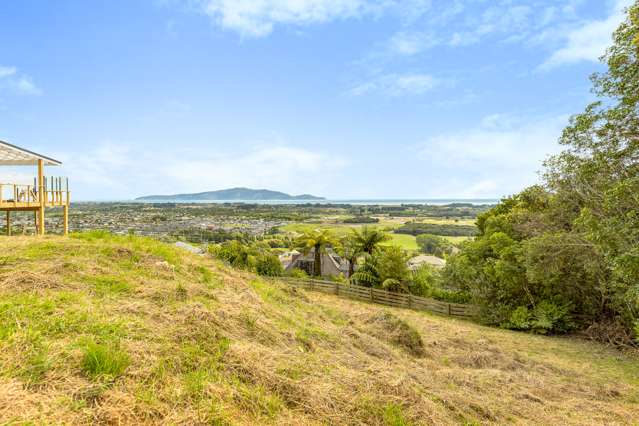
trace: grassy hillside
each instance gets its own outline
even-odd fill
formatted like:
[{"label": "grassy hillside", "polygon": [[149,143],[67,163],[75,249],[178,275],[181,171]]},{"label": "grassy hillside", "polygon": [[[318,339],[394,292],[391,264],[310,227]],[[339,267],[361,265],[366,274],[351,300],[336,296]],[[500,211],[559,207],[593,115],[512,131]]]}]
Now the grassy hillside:
[{"label": "grassy hillside", "polygon": [[0,237],[0,423],[153,424],[386,424],[390,425],[516,423],[570,424],[639,423],[639,358],[578,339],[540,337],[488,328],[458,320],[405,310],[388,309],[313,293],[301,292],[229,269],[220,264],[147,239],[90,233],[68,238]]}]

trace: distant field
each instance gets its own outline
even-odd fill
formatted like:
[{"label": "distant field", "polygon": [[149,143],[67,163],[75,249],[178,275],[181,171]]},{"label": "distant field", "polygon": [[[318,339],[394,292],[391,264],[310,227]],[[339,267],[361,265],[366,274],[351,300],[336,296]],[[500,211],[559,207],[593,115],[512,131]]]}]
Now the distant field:
[{"label": "distant field", "polygon": [[[280,227],[280,230],[284,232],[292,232],[301,233],[318,229],[326,229],[335,234],[338,238],[347,235],[353,229],[359,229],[362,225],[328,223],[324,224],[293,223]],[[416,237],[408,234],[398,234],[390,233],[392,239],[383,245],[397,245],[408,251],[417,251],[419,248],[416,242]],[[442,238],[456,244],[469,239],[469,237],[461,236],[446,236]],[[393,228],[402,224],[397,223],[392,226],[387,222],[368,226],[379,228]],[[435,223],[443,223],[441,222],[432,222]]]},{"label": "distant field", "polygon": [[445,236],[441,238],[443,238],[451,242],[456,244],[472,239],[472,237],[460,236]]},{"label": "distant field", "polygon": [[430,218],[420,217],[416,216],[412,217],[393,217],[373,216],[380,219],[379,225],[400,226],[409,221],[414,221],[424,223],[442,224],[465,225],[474,225],[476,220],[477,219],[460,219]]},{"label": "distant field", "polygon": [[412,235],[398,234],[390,234],[392,238],[390,241],[383,243],[383,245],[397,245],[408,251],[417,251],[419,248],[416,242],[416,238]]}]

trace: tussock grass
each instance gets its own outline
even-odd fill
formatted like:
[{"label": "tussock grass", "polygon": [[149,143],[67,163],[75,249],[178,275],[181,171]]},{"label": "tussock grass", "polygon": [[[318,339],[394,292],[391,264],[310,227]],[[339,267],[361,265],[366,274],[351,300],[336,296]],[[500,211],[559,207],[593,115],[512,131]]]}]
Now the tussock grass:
[{"label": "tussock grass", "polygon": [[388,309],[271,283],[216,262],[149,239],[134,237],[116,237],[104,232],[91,232],[67,238],[0,237],[0,423],[131,424],[358,424],[393,425],[446,424],[631,424],[639,422],[639,359],[636,354],[624,353],[584,340],[535,336],[488,328],[468,322],[408,310]]},{"label": "tussock grass", "polygon": [[101,380],[112,381],[124,373],[130,362],[129,356],[115,345],[111,344],[99,344],[92,341],[86,343],[83,349],[83,356],[81,366],[82,371],[95,380]]}]

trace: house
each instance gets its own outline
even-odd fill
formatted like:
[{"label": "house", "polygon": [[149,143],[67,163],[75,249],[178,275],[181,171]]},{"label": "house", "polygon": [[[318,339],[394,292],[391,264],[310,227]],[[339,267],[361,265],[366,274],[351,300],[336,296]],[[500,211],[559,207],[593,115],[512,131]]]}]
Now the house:
[{"label": "house", "polygon": [[61,207],[63,215],[63,234],[68,235],[68,213],[70,202],[70,195],[67,178],[58,177],[44,177],[44,166],[60,166],[61,162],[0,140],[0,166],[37,166],[37,176],[32,184],[12,183],[7,183],[0,177],[0,211],[6,212],[6,235],[11,235],[12,228],[11,223],[11,213],[15,211],[29,211],[34,212],[34,220],[37,234],[45,235],[45,208]]},{"label": "house", "polygon": [[[348,262],[344,260],[331,249],[330,248],[321,254],[321,276],[325,277],[330,276],[348,275]],[[299,253],[293,254],[291,260],[286,264],[282,263],[285,268],[285,272],[289,272],[295,269],[299,269],[304,270],[308,275],[313,275],[314,271],[315,255],[314,249],[312,249],[306,254]]]},{"label": "house", "polygon": [[285,270],[291,263],[294,257],[300,254],[300,252],[296,250],[290,250],[292,251],[287,251],[278,255],[278,257],[282,266]]},{"label": "house", "polygon": [[445,260],[435,256],[422,254],[412,258],[407,262],[408,267],[411,271],[415,271],[422,265],[426,264],[436,269],[442,269],[446,264]]}]

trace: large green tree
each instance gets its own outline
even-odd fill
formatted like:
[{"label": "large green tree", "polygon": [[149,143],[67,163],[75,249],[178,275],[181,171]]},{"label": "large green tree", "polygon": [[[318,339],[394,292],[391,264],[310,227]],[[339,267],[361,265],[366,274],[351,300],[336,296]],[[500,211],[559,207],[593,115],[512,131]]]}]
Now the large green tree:
[{"label": "large green tree", "polygon": [[527,189],[521,193],[505,199],[496,207],[478,218],[479,237],[464,246],[461,255],[452,257],[444,271],[444,277],[454,285],[466,288],[483,308],[483,318],[490,322],[513,328],[530,329],[542,332],[560,332],[575,328],[606,330],[599,337],[618,342],[628,342],[639,315],[639,1],[627,10],[627,18],[614,33],[613,44],[601,59],[607,64],[607,71],[592,76],[593,90],[599,99],[586,107],[584,112],[573,117],[560,139],[565,151],[545,162],[544,185]]}]

